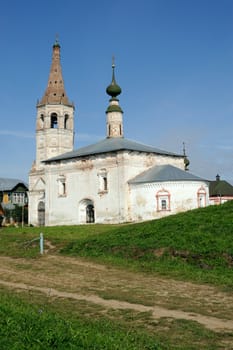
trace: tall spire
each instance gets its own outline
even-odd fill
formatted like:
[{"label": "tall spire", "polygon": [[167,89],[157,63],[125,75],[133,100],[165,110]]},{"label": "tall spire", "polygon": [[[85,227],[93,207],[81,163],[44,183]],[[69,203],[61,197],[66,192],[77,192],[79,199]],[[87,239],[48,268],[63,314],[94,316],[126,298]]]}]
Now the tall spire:
[{"label": "tall spire", "polygon": [[70,103],[65,91],[64,83],[63,79],[61,66],[60,59],[60,45],[58,41],[58,40],[57,36],[54,44],[53,47],[52,62],[49,75],[48,84],[44,94],[41,100],[38,105],[53,104],[57,104],[72,105],[72,103]]}]

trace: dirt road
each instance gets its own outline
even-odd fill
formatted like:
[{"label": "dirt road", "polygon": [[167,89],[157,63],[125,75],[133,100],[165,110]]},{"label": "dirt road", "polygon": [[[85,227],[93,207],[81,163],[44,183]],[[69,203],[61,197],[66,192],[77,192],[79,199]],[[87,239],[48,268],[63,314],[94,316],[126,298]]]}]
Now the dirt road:
[{"label": "dirt road", "polygon": [[15,259],[7,257],[0,257],[0,285],[6,286],[15,290],[27,290],[40,292],[50,296],[80,300],[99,305],[107,309],[127,309],[139,312],[150,312],[153,319],[158,319],[162,317],[191,320],[195,321],[214,331],[233,331],[233,293],[224,292],[217,288],[209,286],[177,281],[165,278],[151,276],[140,273],[135,273],[116,268],[109,267],[99,264],[90,263],[82,259],[65,257],[47,254],[39,259]]}]

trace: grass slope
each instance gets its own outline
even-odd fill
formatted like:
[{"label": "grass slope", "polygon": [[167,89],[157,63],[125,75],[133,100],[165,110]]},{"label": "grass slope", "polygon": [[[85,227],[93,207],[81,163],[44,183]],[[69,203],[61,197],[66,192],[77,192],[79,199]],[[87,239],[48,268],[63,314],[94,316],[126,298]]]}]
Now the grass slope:
[{"label": "grass slope", "polygon": [[[40,262],[38,235],[42,231],[46,239],[56,246],[56,253],[77,256],[83,256],[106,263],[116,264],[122,267],[150,273],[160,274],[186,280],[212,283],[232,288],[233,282],[233,202],[229,202],[223,205],[199,209],[158,220],[136,224],[114,225],[90,225],[63,227],[47,227],[39,228],[33,227],[15,228],[9,227],[0,229],[0,255],[6,255],[16,257],[36,258]],[[30,291],[17,293],[0,287],[0,342],[2,350],[35,349],[126,349],[168,350],[231,349],[232,334],[223,334],[211,332],[193,322],[185,320],[173,320],[161,318],[158,322],[154,323],[145,315],[145,327],[135,321],[139,317],[126,310],[121,312],[119,319],[114,318],[114,312],[110,310],[109,315],[90,311],[90,305],[86,306],[86,312],[82,302],[58,299],[48,300],[48,296],[37,294]]]},{"label": "grass slope", "polygon": [[39,241],[31,241],[39,236],[40,231],[44,233],[45,238],[55,244],[59,252],[66,255],[81,256],[101,261],[136,270],[145,271],[193,281],[204,282],[233,287],[233,201],[219,206],[212,206],[183,213],[152,221],[135,224],[113,225],[92,225],[45,227],[4,228],[0,229],[0,255],[34,257],[38,256]]},{"label": "grass slope", "polygon": [[87,238],[83,237],[68,244],[62,251],[64,254],[79,255],[93,257],[125,266],[130,266],[144,271],[157,272],[171,276],[205,282],[221,284],[233,287],[233,202],[229,202],[221,206],[212,206],[207,208],[194,210],[158,220],[137,224],[114,227],[106,233],[92,235]]}]

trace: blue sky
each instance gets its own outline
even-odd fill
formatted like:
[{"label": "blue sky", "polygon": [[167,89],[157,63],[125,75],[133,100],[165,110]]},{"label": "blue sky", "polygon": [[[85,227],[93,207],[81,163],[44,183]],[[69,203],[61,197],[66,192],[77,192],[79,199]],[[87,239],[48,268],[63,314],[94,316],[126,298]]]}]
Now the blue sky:
[{"label": "blue sky", "polygon": [[215,179],[217,172],[224,179],[233,183],[233,0],[120,0],[116,1],[98,0],[42,0],[38,1],[26,0],[2,0],[0,18],[1,52],[0,77],[1,113],[0,141],[1,157],[0,177],[18,178],[28,182],[28,173],[35,158],[35,139],[36,103],[42,96],[46,88],[51,61],[53,43],[58,33],[61,47],[61,59],[66,92],[76,106],[75,121],[75,148],[89,144],[105,137],[105,111],[108,105],[108,97],[105,90],[111,79],[111,59],[115,56],[117,82],[121,87],[120,104],[124,112],[124,129],[125,137],[169,151],[181,153],[184,141],[190,161],[190,172],[208,179]]}]

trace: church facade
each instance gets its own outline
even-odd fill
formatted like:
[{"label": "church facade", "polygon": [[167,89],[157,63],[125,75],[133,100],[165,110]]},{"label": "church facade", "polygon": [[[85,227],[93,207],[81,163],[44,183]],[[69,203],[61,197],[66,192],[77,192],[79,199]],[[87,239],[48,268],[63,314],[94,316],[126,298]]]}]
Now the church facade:
[{"label": "church facade", "polygon": [[106,138],[88,146],[74,150],[74,106],[69,100],[65,91],[60,59],[60,44],[56,41],[53,47],[52,62],[47,87],[43,96],[37,105],[36,134],[36,159],[32,166],[29,176],[29,224],[36,225],[73,225],[91,223],[112,223],[133,222],[154,219],[208,205],[209,197],[208,181],[192,174],[187,171],[188,163],[186,155],[169,152],[125,138],[123,124],[123,112],[119,104],[120,86],[116,83],[115,74],[115,64],[112,65],[112,80],[106,91],[110,98],[106,113]]}]

